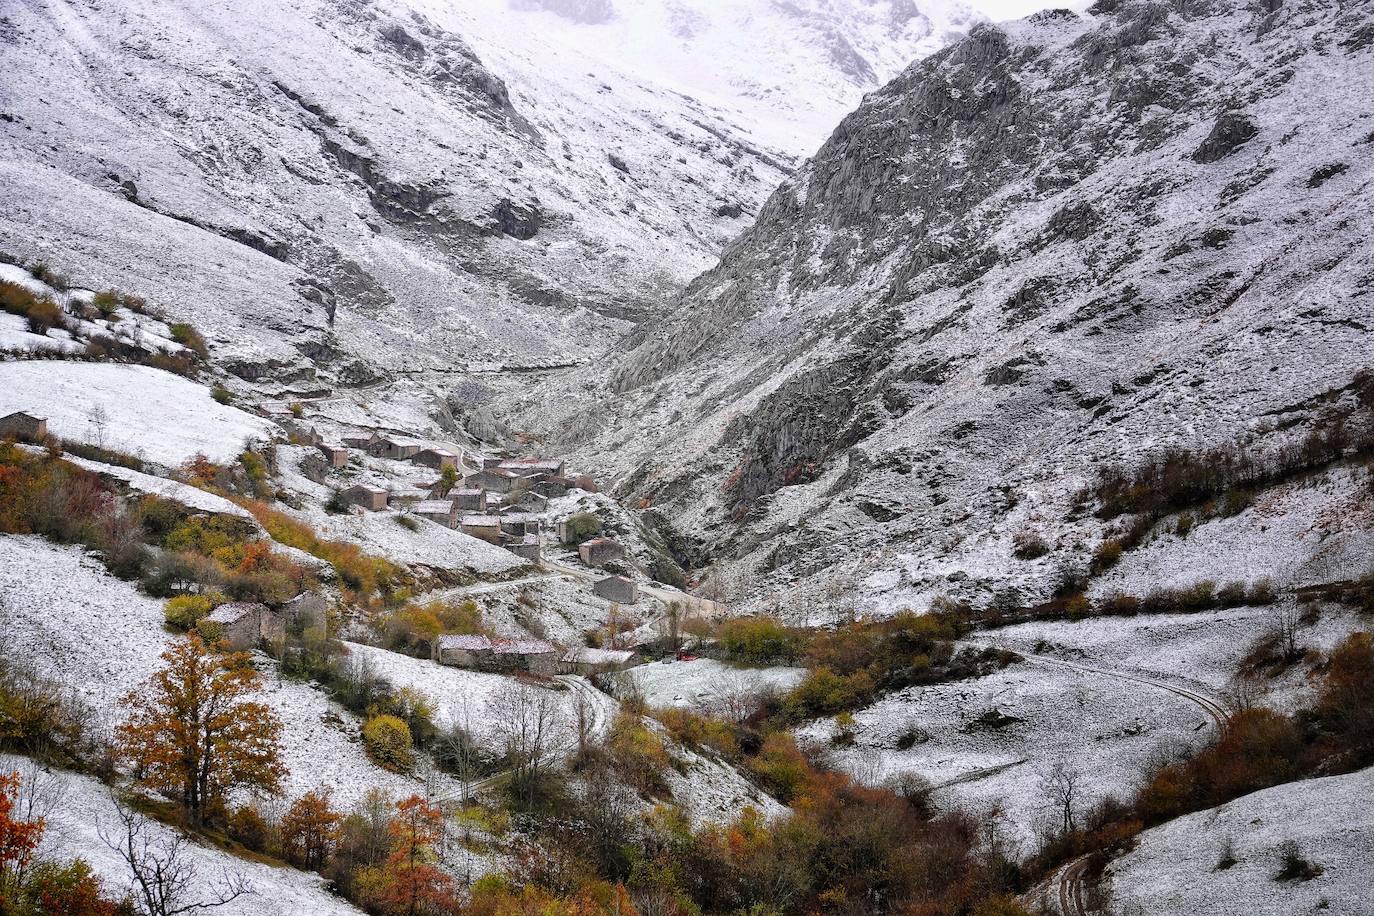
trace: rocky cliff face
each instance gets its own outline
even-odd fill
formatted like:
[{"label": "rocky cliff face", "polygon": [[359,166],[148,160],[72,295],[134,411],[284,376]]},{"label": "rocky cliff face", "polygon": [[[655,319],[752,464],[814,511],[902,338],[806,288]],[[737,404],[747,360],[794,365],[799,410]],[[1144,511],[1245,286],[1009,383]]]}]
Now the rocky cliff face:
[{"label": "rocky cliff face", "polygon": [[[1322,2],[1252,3],[1206,0],[1179,3],[1102,1],[1084,15],[1052,10],[1003,27],[986,27],[905,71],[842,122],[819,153],[769,199],[752,228],[685,292],[671,320],[643,327],[615,362],[607,392],[592,390],[564,433],[624,472],[622,491],[662,510],[745,576],[755,594],[793,587],[800,603],[824,602],[827,585],[855,583],[870,609],[917,604],[947,590],[983,600],[1010,585],[1029,598],[1049,590],[1062,563],[1082,559],[1104,532],[1093,519],[1071,520],[1071,493],[1105,467],[1130,463],[1167,446],[1246,442],[1262,448],[1300,434],[1325,406],[1348,398],[1354,374],[1374,361],[1369,334],[1374,322],[1371,181],[1374,171],[1374,13],[1369,6]],[[1028,530],[1046,537],[1051,558],[1029,564],[1012,557],[1011,539]]]}]

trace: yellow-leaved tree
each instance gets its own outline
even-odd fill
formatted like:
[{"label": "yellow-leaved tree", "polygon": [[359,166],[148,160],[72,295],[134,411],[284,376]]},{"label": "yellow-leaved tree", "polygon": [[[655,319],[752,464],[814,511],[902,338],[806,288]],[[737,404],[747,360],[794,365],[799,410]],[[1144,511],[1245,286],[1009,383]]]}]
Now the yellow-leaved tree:
[{"label": "yellow-leaved tree", "polygon": [[142,685],[126,695],[123,702],[130,715],[116,730],[117,749],[146,786],[179,798],[196,823],[222,807],[226,794],[239,787],[275,793],[287,771],[281,760],[281,722],[268,706],[246,698],[262,685],[246,653],[217,653],[194,634],[161,654],[166,665]]}]

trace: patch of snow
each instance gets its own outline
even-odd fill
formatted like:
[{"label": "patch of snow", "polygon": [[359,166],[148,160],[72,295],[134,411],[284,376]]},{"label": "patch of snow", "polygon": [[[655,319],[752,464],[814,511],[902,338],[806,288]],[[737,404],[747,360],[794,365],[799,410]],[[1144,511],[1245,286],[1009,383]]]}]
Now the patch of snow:
[{"label": "patch of snow", "polygon": [[[1374,768],[1350,774],[1295,782],[1256,792],[1218,807],[1182,817],[1141,833],[1133,850],[1108,866],[1105,876],[1112,913],[1221,913],[1251,916],[1293,916],[1297,914],[1374,914],[1374,810],[1368,802],[1374,790]],[[1310,880],[1279,881],[1285,843],[1293,843],[1300,854],[1322,871]],[[1229,868],[1217,868],[1228,842],[1236,863]]]},{"label": "patch of snow", "polygon": [[[121,364],[51,361],[0,362],[0,415],[21,409],[48,419],[49,432],[62,438],[114,448],[166,466],[177,466],[199,453],[221,464],[234,460],[247,443],[270,439],[276,429],[270,423],[231,406],[216,403],[207,388],[180,376],[148,367]],[[102,409],[105,414],[103,436],[95,414]]]},{"label": "patch of snow", "polygon": [[[195,879],[187,886],[185,902],[214,899],[226,876],[242,878],[249,892],[212,912],[229,916],[360,916],[361,911],[328,891],[324,878],[312,873],[245,860],[215,848],[193,842],[184,847],[184,861],[195,869]],[[109,894],[118,897],[131,888],[132,879],[124,859],[102,839],[101,830],[114,837],[121,827],[109,790],[95,779],[62,771],[45,771],[44,796],[56,802],[46,814],[47,827],[38,855],[62,859],[84,859]],[[26,758],[0,754],[0,768],[28,773],[32,766]],[[172,828],[149,820],[146,835],[158,842],[169,842],[174,836]]]}]

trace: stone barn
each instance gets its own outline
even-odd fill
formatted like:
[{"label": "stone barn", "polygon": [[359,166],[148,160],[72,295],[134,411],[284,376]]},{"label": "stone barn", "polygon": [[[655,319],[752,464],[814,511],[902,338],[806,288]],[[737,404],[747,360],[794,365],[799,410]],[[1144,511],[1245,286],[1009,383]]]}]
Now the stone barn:
[{"label": "stone barn", "polygon": [[584,564],[594,567],[600,567],[606,563],[622,559],[625,555],[624,548],[617,542],[605,537],[597,537],[582,543],[579,547],[579,556]]},{"label": "stone barn", "polygon": [[521,492],[528,487],[530,481],[515,472],[500,468],[486,468],[467,477],[464,481],[465,488],[473,488],[486,490],[497,493]]},{"label": "stone barn", "polygon": [[487,508],[487,498],[486,491],[479,489],[463,488],[451,491],[449,495],[460,510],[478,512],[485,512]]},{"label": "stone barn", "polygon": [[322,443],[317,446],[331,468],[342,468],[348,465],[349,458],[349,450],[342,445],[329,443]]},{"label": "stone barn", "polygon": [[367,452],[371,457],[404,460],[413,458],[421,449],[424,444],[414,439],[388,434],[376,434],[369,441],[366,447]]},{"label": "stone barn", "polygon": [[240,602],[221,604],[203,618],[198,628],[207,641],[225,641],[232,650],[241,651],[251,648],[263,637],[263,622],[266,615],[276,616],[263,604]]},{"label": "stone barn", "polygon": [[479,635],[445,635],[434,641],[431,658],[442,664],[484,671],[505,673],[519,671],[542,676],[551,676],[558,673],[560,654],[557,647],[545,641],[536,639],[492,639]]},{"label": "stone barn", "polygon": [[516,537],[523,537],[529,534],[540,534],[542,529],[542,520],[538,515],[522,512],[508,512],[499,516],[503,533]]},{"label": "stone barn", "polygon": [[537,639],[493,640],[493,651],[498,669],[504,671],[521,671],[540,676],[551,676],[557,674],[560,655],[558,648],[546,641]]},{"label": "stone barn", "polygon": [[421,449],[412,456],[411,460],[415,463],[438,470],[450,467],[458,470],[459,464],[459,456],[455,453],[438,447],[427,447]]},{"label": "stone barn", "polygon": [[[316,593],[304,592],[282,605],[280,612],[283,630],[289,627],[299,632],[311,627],[322,627],[326,625],[329,603],[325,597]],[[272,642],[273,637],[264,635]]]},{"label": "stone barn", "polygon": [[542,543],[538,534],[527,534],[522,539],[509,541],[505,546],[507,550],[533,563],[539,563],[542,558]]},{"label": "stone barn", "polygon": [[560,673],[588,676],[614,671],[622,671],[635,666],[640,659],[633,650],[612,650],[584,647],[574,647],[569,649],[561,656],[559,666]]},{"label": "stone barn", "polygon": [[492,643],[487,637],[479,635],[458,634],[441,636],[434,641],[432,648],[432,659],[441,664],[474,669],[485,669],[492,666]]},{"label": "stone barn", "polygon": [[522,476],[530,477],[536,480],[543,479],[550,476],[561,476],[564,472],[564,461],[553,459],[530,458],[528,459],[510,459],[501,462],[497,467],[501,469],[508,470]]},{"label": "stone barn", "polygon": [[447,500],[426,500],[418,503],[413,507],[412,514],[426,518],[452,528],[456,526],[458,517],[457,507],[453,501]]},{"label": "stone barn", "polygon": [[638,601],[639,591],[637,583],[633,580],[623,576],[614,575],[600,580],[593,584],[593,592],[599,596],[611,602],[623,604],[633,604]]},{"label": "stone barn", "polygon": [[349,502],[371,511],[378,511],[387,508],[389,496],[388,491],[380,487],[369,484],[357,484],[342,491],[343,497]]},{"label": "stone barn", "polygon": [[47,422],[46,418],[38,417],[23,411],[18,411],[0,418],[0,438],[12,437],[22,440],[35,441],[44,439],[48,436]]},{"label": "stone barn", "polygon": [[461,519],[459,523],[459,529],[464,533],[496,545],[501,546],[503,539],[503,535],[500,517],[485,515],[470,515]]}]

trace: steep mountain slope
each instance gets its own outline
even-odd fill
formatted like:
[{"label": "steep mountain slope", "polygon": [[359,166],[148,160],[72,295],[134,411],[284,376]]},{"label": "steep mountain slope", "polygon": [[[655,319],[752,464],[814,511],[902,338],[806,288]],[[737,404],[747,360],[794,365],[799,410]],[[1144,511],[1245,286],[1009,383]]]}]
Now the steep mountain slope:
[{"label": "steep mountain slope", "polygon": [[[772,196],[756,222],[715,268],[693,282],[668,321],[646,326],[615,363],[608,391],[588,383],[579,403],[543,421],[623,473],[622,492],[661,509],[717,560],[733,561],[758,592],[805,584],[863,583],[872,608],[917,604],[947,590],[982,599],[1011,582],[1028,597],[1050,590],[1064,558],[1082,560],[1103,531],[1091,517],[1069,522],[1073,492],[1109,468],[1165,448],[1245,441],[1262,450],[1292,441],[1328,413],[1355,410],[1352,378],[1372,361],[1368,329],[1374,320],[1371,185],[1374,174],[1374,13],[1369,6],[1322,2],[1252,4],[1223,0],[1178,3],[1103,1],[1085,16],[1052,10],[1003,27],[986,27],[907,70],[842,122],[822,150]],[[1012,537],[1029,529],[1045,537],[1055,554],[1034,564],[1012,558]],[[815,592],[790,603],[809,610],[828,599]]]},{"label": "steep mountain slope", "polygon": [[[732,88],[698,101],[691,81],[661,82],[637,60],[597,62],[524,12],[425,0],[308,0],[304,3],[149,4],[138,0],[34,0],[5,7],[0,27],[6,65],[0,81],[0,175],[7,193],[0,217],[0,251],[57,267],[92,289],[119,282],[180,319],[192,319],[210,334],[220,361],[243,378],[301,379],[319,372],[323,384],[358,385],[436,367],[446,372],[575,363],[589,358],[712,262],[794,163],[823,136],[816,126],[789,135],[790,148],[752,136],[746,113],[724,107]],[[835,64],[818,70],[817,82],[792,86],[778,110],[796,109],[819,84],[836,112],[853,104],[894,56],[932,49],[943,35],[912,8],[907,32],[868,39],[886,55],[852,77]],[[779,58],[810,38],[800,32],[774,46]],[[745,54],[744,45],[716,43],[713,55]],[[819,7],[808,14],[822,25],[830,21]]]}]

